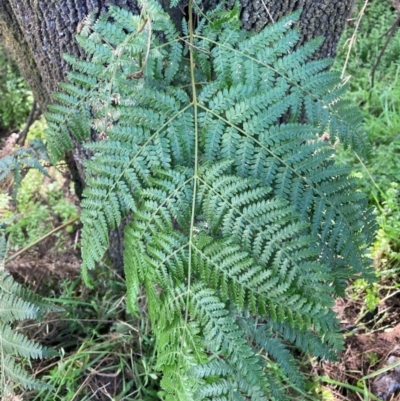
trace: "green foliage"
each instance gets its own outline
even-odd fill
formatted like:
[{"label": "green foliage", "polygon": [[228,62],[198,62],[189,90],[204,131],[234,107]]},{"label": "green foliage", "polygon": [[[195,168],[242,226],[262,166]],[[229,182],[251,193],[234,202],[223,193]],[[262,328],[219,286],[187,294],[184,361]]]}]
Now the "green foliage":
[{"label": "green foliage", "polygon": [[[367,68],[371,71],[372,66],[375,65],[378,56],[386,40],[387,36],[388,30],[396,20],[397,14],[396,8],[389,2],[383,2],[379,0],[371,0],[369,3],[361,20],[360,26],[357,32],[357,39],[352,50],[348,72],[352,74],[355,78],[351,84],[354,88],[359,87],[361,77],[357,73],[357,68],[362,69]],[[382,57],[378,67],[377,85],[376,90],[378,95],[381,81],[386,84],[392,82],[393,76],[386,74],[389,72],[395,72],[398,66],[397,62],[400,56],[400,32],[397,30],[394,35]],[[346,40],[354,31],[354,22],[348,25],[342,39],[343,45]],[[359,10],[364,2],[362,1],[357,1]],[[362,79],[370,79],[369,74]],[[364,90],[368,90],[368,85],[364,85]],[[337,49],[343,51],[342,45]],[[343,58],[340,53],[338,61]],[[395,98],[394,101],[399,101]]]},{"label": "green foliage", "polygon": [[[388,30],[396,19],[398,13],[390,3],[377,0],[371,0],[362,17],[356,40],[352,45],[348,64],[345,73],[351,76],[349,83],[349,96],[355,103],[359,104],[365,120],[365,128],[372,142],[371,152],[374,156],[366,164],[375,181],[382,190],[397,180],[398,170],[396,161],[399,150],[400,138],[398,134],[400,122],[399,110],[400,88],[400,67],[398,62],[400,49],[400,29],[396,30],[380,60],[375,75],[374,86],[371,90],[371,73],[386,39]],[[349,24],[343,34],[341,42],[338,47],[338,56],[334,65],[341,69],[348,51],[349,39],[354,32],[354,24]],[[368,194],[374,190],[368,176],[356,160],[352,160],[349,154],[347,162],[351,161],[358,168],[365,178],[365,184]]]},{"label": "green foliage", "polygon": [[[1,194],[0,247],[0,352],[0,395],[2,399],[12,394],[15,388],[41,388],[49,391],[50,387],[35,378],[23,369],[23,359],[42,358],[55,353],[33,341],[14,328],[16,322],[27,319],[37,319],[42,317],[46,311],[60,311],[61,309],[53,306],[42,298],[18,284],[5,269],[5,265],[7,250],[6,232],[16,234],[18,230],[17,226],[21,227],[21,221],[25,220],[30,236],[34,230],[41,230],[39,235],[43,235],[40,222],[31,219],[35,212],[32,207],[32,202],[22,202],[22,207],[26,207],[25,213],[20,209],[22,213],[16,224],[17,217],[8,209],[9,199],[5,194]],[[41,139],[34,139],[28,147],[19,148],[0,159],[0,181],[3,183],[11,180],[12,184],[14,201],[16,201],[18,190],[23,187],[22,182],[26,175],[27,170],[34,169],[41,174],[50,177],[43,165],[44,161],[48,161],[46,150]],[[34,187],[29,190],[35,191]]]},{"label": "green foliage", "polygon": [[10,133],[14,130],[19,128],[25,121],[28,116],[32,101],[32,97],[25,82],[21,76],[14,62],[8,54],[0,47],[0,124],[0,134],[5,132]]},{"label": "green foliage", "polygon": [[400,200],[399,185],[396,183],[392,183],[383,196],[384,198],[380,213],[377,219],[379,226],[375,248],[376,257],[379,267],[384,267],[387,273],[391,270],[398,271],[398,267],[400,259],[400,241],[399,237],[400,233],[400,223],[399,219],[400,211]]},{"label": "green foliage", "polygon": [[60,311],[60,309],[53,306],[43,299],[27,289],[18,284],[8,272],[4,270],[7,246],[4,231],[1,231],[0,236],[0,307],[0,396],[5,397],[13,392],[13,387],[16,386],[28,388],[50,388],[27,373],[22,367],[21,358],[42,358],[50,355],[54,352],[30,340],[23,334],[18,332],[12,328],[12,324],[19,320],[40,318],[44,312],[55,310]]},{"label": "green foliage", "polygon": [[[30,169],[23,178],[17,196],[15,205],[10,198],[4,198],[4,205],[2,209],[2,213],[4,217],[10,217],[14,216],[13,224],[10,224],[7,231],[10,235],[11,240],[9,245],[12,250],[18,249],[24,247],[40,238],[46,233],[52,230],[61,223],[64,223],[78,216],[78,211],[75,205],[68,200],[64,186],[64,178],[53,169],[49,170],[52,177],[51,181],[39,171]],[[56,252],[58,248],[65,252],[65,244],[60,237],[52,250]],[[73,229],[73,226],[69,226],[65,228],[68,232]],[[55,234],[56,238],[60,234]]]},{"label": "green foliage", "polygon": [[[322,41],[318,38],[293,51],[300,34],[291,28],[300,14],[293,14],[255,34],[240,29],[236,12],[212,11],[194,32],[189,20],[183,40],[166,13],[156,3],[145,2],[139,17],[112,6],[93,24],[88,24],[77,39],[88,56],[84,61],[66,56],[73,69],[49,114],[48,146],[54,160],[60,159],[76,140],[84,141],[91,158],[86,162],[86,185],[82,207],[82,249],[84,277],[100,261],[109,245],[108,230],[117,227],[125,216],[131,216],[125,231],[124,254],[128,307],[132,313],[138,313],[137,298],[142,287],[146,294],[150,321],[156,339],[157,369],[163,373],[161,396],[167,400],[239,399],[264,400],[271,396],[281,400],[288,399],[282,377],[301,389],[304,385],[292,350],[297,349],[331,360],[343,348],[337,320],[331,308],[335,296],[342,294],[347,279],[361,275],[371,278],[366,251],[374,236],[375,222],[364,197],[357,189],[357,180],[349,175],[348,169],[334,163],[335,149],[320,138],[325,131],[362,155],[367,153],[360,115],[348,102],[340,99],[345,90],[337,73],[328,71],[330,60],[308,61]],[[88,139],[97,132],[96,142]]]},{"label": "green foliage", "polygon": [[[371,88],[371,73],[387,37],[388,31],[396,19],[397,11],[390,3],[377,0],[371,0],[366,9],[357,32],[357,38],[352,47],[346,73],[351,75],[349,96],[355,103],[359,104],[364,117],[366,130],[372,142],[371,158],[361,163],[352,153],[339,150],[339,160],[344,161],[352,166],[353,171],[360,177],[359,185],[368,195],[370,203],[376,205],[378,209],[378,223],[380,227],[374,249],[374,257],[377,267],[382,270],[381,274],[398,271],[399,267],[400,253],[399,198],[396,194],[396,186],[400,172],[399,162],[400,140],[399,130],[400,124],[399,104],[400,94],[400,67],[398,62],[400,47],[400,31],[397,27],[376,69],[374,87]],[[348,49],[346,45],[354,30],[354,24],[349,24],[342,37],[341,43],[338,47],[339,52],[335,63],[338,68],[342,68]]]}]

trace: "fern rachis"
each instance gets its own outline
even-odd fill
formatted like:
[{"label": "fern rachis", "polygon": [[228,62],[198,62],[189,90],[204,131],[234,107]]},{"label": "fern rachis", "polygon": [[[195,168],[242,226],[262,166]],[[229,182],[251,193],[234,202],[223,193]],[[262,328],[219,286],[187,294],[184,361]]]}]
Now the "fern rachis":
[{"label": "fern rachis", "polygon": [[[299,14],[291,15],[255,34],[240,30],[236,9],[211,11],[195,31],[190,17],[183,40],[158,4],[149,1],[141,3],[142,16],[135,16],[113,6],[94,23],[85,25],[78,39],[84,50],[91,56],[89,62],[67,57],[74,70],[57,98],[60,103],[47,114],[52,126],[47,140],[54,159],[61,156],[60,145],[70,150],[70,134],[83,142],[92,155],[86,164],[87,185],[82,203],[82,250],[84,274],[100,260],[108,246],[108,230],[120,224],[123,217],[130,216],[130,222],[125,229],[125,266],[128,308],[134,313],[140,286],[145,289],[158,357],[157,368],[164,373],[162,384],[166,399],[181,400],[246,397],[253,400],[262,400],[271,395],[286,400],[287,394],[276,386],[284,375],[298,386],[302,385],[296,363],[287,345],[291,343],[303,351],[331,359],[341,349],[342,341],[335,316],[331,309],[334,297],[343,290],[343,280],[361,272],[367,276],[370,264],[365,252],[373,236],[374,221],[362,195],[356,191],[356,181],[347,170],[335,164],[333,147],[317,139],[324,131],[360,152],[365,151],[358,112],[339,99],[344,89],[337,74],[327,70],[330,61],[307,61],[321,42],[317,39],[293,51],[299,34],[291,28]],[[101,140],[92,142],[88,140],[91,127],[102,132]],[[269,354],[258,355],[258,349],[266,349]],[[278,370],[267,369],[275,361]]]}]

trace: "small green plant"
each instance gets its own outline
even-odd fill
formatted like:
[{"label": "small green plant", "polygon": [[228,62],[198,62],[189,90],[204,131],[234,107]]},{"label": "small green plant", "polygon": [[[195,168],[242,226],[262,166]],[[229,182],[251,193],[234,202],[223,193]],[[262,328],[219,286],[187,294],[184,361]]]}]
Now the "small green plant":
[{"label": "small green plant", "polygon": [[367,354],[365,356],[370,365],[371,366],[372,366],[378,363],[379,359],[378,354],[375,352],[371,352]]},{"label": "small green plant", "polygon": [[0,138],[2,134],[10,133],[20,128],[28,116],[32,102],[32,96],[25,82],[21,76],[15,64],[9,55],[0,47],[0,125]]},{"label": "small green plant", "polygon": [[[12,194],[12,200],[4,195],[2,199],[4,206],[2,210],[3,217],[16,216],[8,231],[12,236],[11,249],[25,246],[43,236],[43,234],[52,230],[55,224],[67,222],[77,216],[77,208],[65,198],[62,186],[64,181],[61,177],[61,173],[57,172],[54,168],[48,169],[49,161],[43,141],[39,138],[30,139],[28,146],[15,149],[0,159],[0,185]],[[40,132],[36,131],[34,136],[40,136]],[[36,125],[40,129],[43,122]],[[67,230],[73,229],[69,226]]]},{"label": "small green plant", "polygon": [[400,253],[400,223],[399,219],[400,213],[400,199],[399,184],[393,182],[384,194],[382,194],[384,199],[383,204],[377,219],[379,226],[377,237],[374,247],[375,247],[376,261],[379,266],[384,266],[386,271],[399,271]]},{"label": "small green plant", "polygon": [[12,153],[6,155],[0,159],[0,185],[4,185],[4,181],[11,181],[12,192],[14,200],[16,200],[17,194],[22,182],[22,180],[26,172],[30,169],[35,169],[45,176],[49,177],[48,173],[43,164],[48,161],[47,152],[43,143],[40,139],[36,139],[30,142],[29,146],[15,149]]}]

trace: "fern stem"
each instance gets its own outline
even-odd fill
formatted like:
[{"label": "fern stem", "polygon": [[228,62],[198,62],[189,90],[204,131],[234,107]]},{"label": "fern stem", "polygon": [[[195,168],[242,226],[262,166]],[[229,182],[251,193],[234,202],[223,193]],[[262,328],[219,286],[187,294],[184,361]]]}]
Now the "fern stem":
[{"label": "fern stem", "polygon": [[189,0],[188,7],[189,29],[189,40],[190,44],[189,48],[190,60],[190,67],[192,90],[192,96],[194,124],[194,133],[195,137],[194,141],[195,145],[194,160],[193,190],[190,230],[189,237],[188,266],[187,281],[187,292],[185,316],[185,322],[188,322],[189,304],[189,298],[191,282],[192,257],[193,239],[196,203],[198,180],[198,140],[199,142],[198,133],[198,112],[197,97],[195,75],[194,45],[194,35],[193,12],[193,4],[192,0]]}]

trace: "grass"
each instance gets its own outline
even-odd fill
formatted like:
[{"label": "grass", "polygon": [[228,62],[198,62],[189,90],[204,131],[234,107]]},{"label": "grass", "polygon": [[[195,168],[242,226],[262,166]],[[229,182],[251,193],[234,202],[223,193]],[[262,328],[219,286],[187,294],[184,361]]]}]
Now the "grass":
[{"label": "grass", "polygon": [[[369,2],[364,13],[350,56],[345,73],[351,77],[349,82],[350,92],[349,96],[363,111],[365,119],[365,127],[372,142],[372,158],[367,163],[367,168],[382,193],[391,181],[396,182],[399,168],[396,163],[396,157],[400,151],[400,46],[400,33],[396,33],[390,42],[377,68],[375,76],[375,86],[371,90],[371,71],[378,57],[385,40],[385,34],[396,18],[396,12],[387,1],[374,1]],[[338,47],[338,55],[335,65],[336,69],[342,69],[348,52],[347,43],[354,30],[353,24],[349,24]],[[373,184],[365,171],[353,158],[353,164],[361,173],[366,185],[371,192]]]},{"label": "grass", "polygon": [[[400,166],[399,160],[400,154],[400,29],[395,33],[382,57],[375,74],[375,85],[371,89],[371,73],[385,40],[385,35],[397,16],[396,10],[391,7],[391,3],[386,1],[370,0],[364,12],[346,69],[346,74],[350,75],[349,86],[349,96],[361,109],[365,118],[365,128],[371,141],[371,158],[361,162],[350,152],[341,152],[339,159],[353,165],[354,171],[361,179],[363,190],[367,192],[371,204],[378,208],[378,219],[381,230],[375,250],[381,248],[379,242],[388,243],[391,251],[390,259],[396,261],[400,243],[400,227],[397,222],[400,210],[399,206],[398,181]],[[338,47],[338,56],[334,65],[338,70],[344,65],[348,49],[346,45],[354,30],[354,24],[349,24]],[[365,2],[358,2],[359,9],[363,6]]]},{"label": "grass", "polygon": [[[155,359],[150,331],[146,323],[146,304],[142,301],[139,316],[127,315],[125,304],[125,284],[123,279],[104,262],[94,273],[95,290],[88,290],[81,281],[78,265],[59,272],[55,260],[62,253],[74,258],[78,252],[75,236],[79,226],[74,226],[67,230],[59,231],[53,241],[45,243],[45,252],[53,255],[43,268],[44,281],[35,278],[31,271],[17,273],[21,280],[27,281],[43,295],[49,296],[65,309],[65,314],[47,316],[43,322],[25,322],[20,328],[45,345],[59,349],[60,357],[33,363],[32,368],[36,375],[54,387],[54,392],[39,392],[27,391],[22,394],[24,400],[45,401],[72,400],[161,400],[158,386],[159,374],[154,370]],[[376,206],[379,229],[371,254],[377,269],[378,281],[372,286],[360,279],[353,283],[347,290],[346,306],[352,311],[346,315],[356,326],[355,331],[347,333],[349,340],[358,330],[371,337],[395,326],[398,316],[393,309],[399,296],[398,274],[400,270],[400,191],[399,185],[400,167],[400,30],[393,36],[376,70],[374,87],[371,89],[371,73],[385,41],[385,34],[398,15],[388,1],[370,0],[365,8],[355,36],[355,21],[349,22],[339,47],[335,67],[351,76],[349,81],[350,97],[364,111],[365,127],[371,140],[371,159],[361,161],[351,152],[340,150],[338,160],[351,164],[369,198],[371,205]],[[20,191],[18,206],[11,207],[9,198],[0,197],[0,207],[20,216],[12,231],[12,246],[15,251],[78,214],[70,189],[61,173],[54,171],[53,180],[49,181],[33,172],[28,174]],[[305,360],[302,368],[311,370],[309,390],[303,397],[309,400],[363,399],[370,400],[378,399],[371,392],[371,381],[387,369],[379,352],[367,352],[361,368],[350,369],[345,359],[342,364],[322,367],[315,361]],[[30,137],[40,138],[44,123],[39,121],[31,128]],[[349,54],[347,45],[352,36],[355,37]],[[363,1],[359,3],[354,15],[367,3]],[[381,304],[388,308],[379,310]]]},{"label": "grass", "polygon": [[52,323],[65,330],[59,341],[61,358],[57,358],[54,363],[46,365],[41,373],[43,379],[54,387],[54,392],[43,391],[38,393],[31,399],[40,401],[105,399],[122,400],[146,399],[151,391],[146,389],[147,385],[157,379],[157,375],[151,369],[152,361],[142,357],[152,345],[151,339],[145,335],[147,327],[141,327],[138,320],[125,315],[125,307],[124,298],[125,288],[123,280],[105,266],[100,266],[97,271],[98,285],[95,292],[88,291],[82,284],[80,278],[62,284],[62,296],[56,302],[66,310],[64,316]]}]

